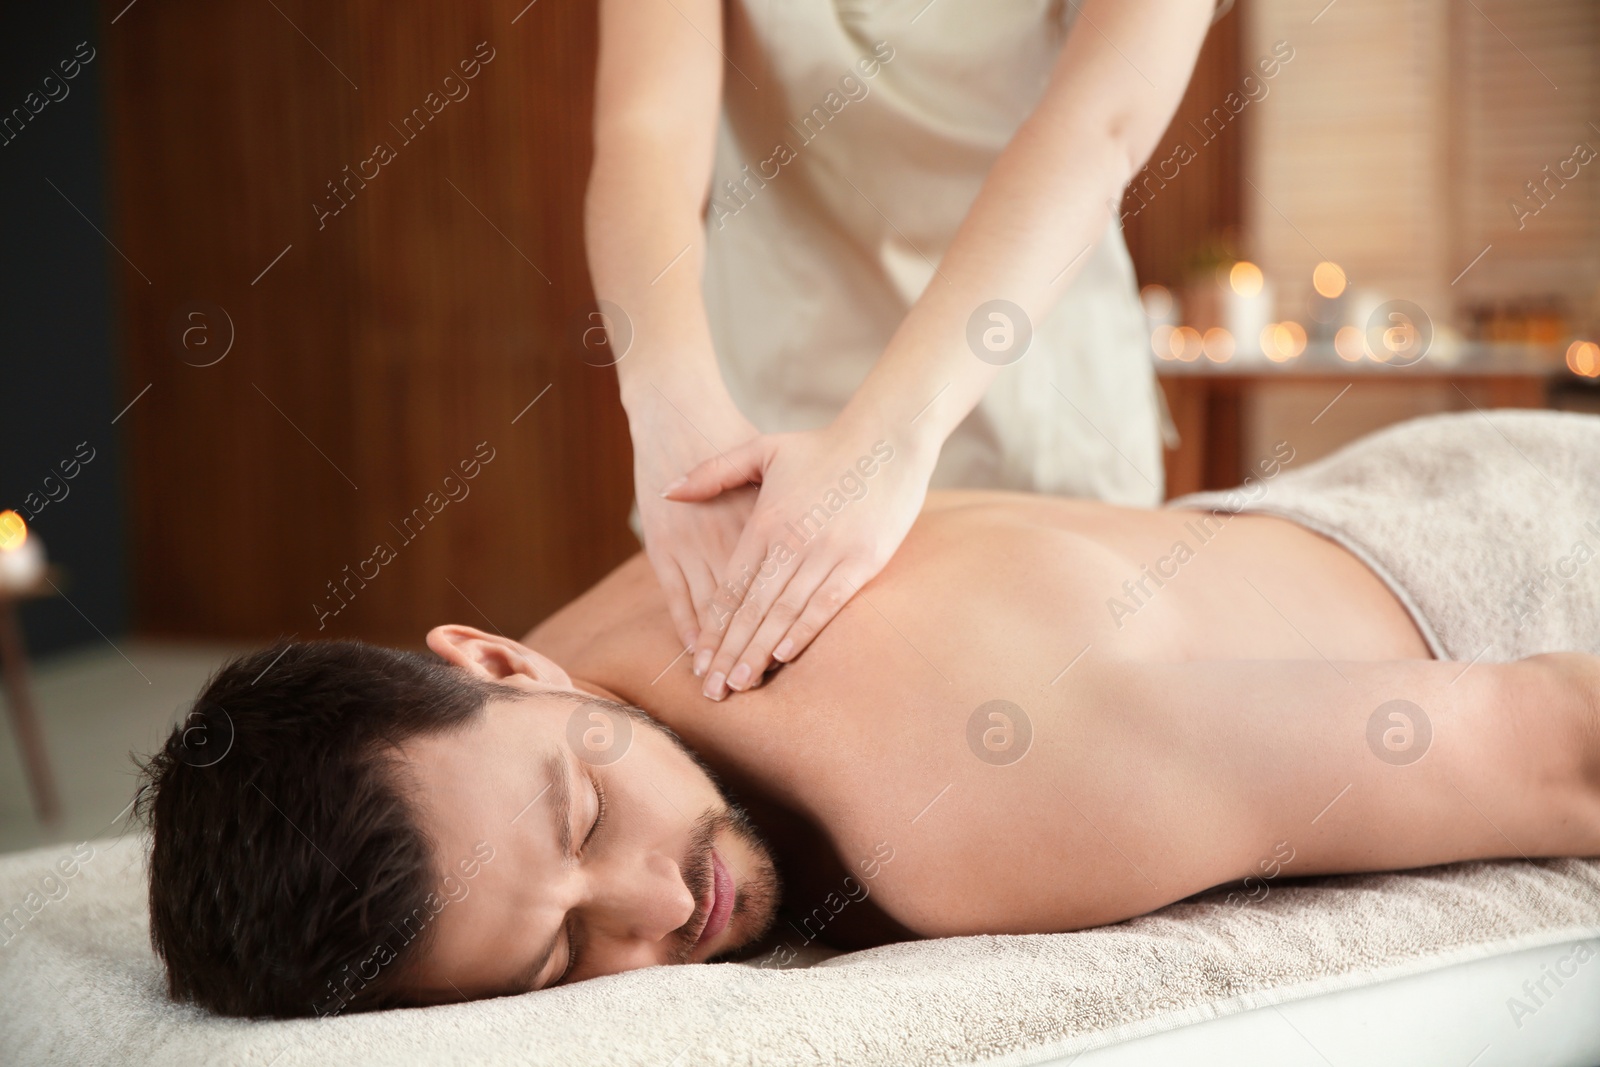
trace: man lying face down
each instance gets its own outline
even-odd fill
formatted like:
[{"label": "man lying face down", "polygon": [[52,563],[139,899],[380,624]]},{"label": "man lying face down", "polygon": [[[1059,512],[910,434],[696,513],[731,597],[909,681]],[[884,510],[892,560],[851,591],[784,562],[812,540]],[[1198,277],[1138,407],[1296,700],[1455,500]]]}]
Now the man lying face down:
[{"label": "man lying face down", "polygon": [[[732,958],[762,945],[762,962],[788,960],[813,941],[847,949],[913,937],[1065,931],[1121,920],[1230,881],[1412,867],[1471,858],[1600,854],[1600,734],[1596,658],[1571,652],[1471,667],[1432,660],[1407,611],[1364,564],[1334,543],[1277,517],[1124,509],[1091,502],[992,492],[934,492],[896,557],[796,660],[722,703],[708,700],[679,648],[653,573],[638,555],[520,641],[453,624],[427,634],[431,657],[346,642],[286,644],[236,660],[216,675],[150,766],[152,936],[174,996],[232,1015],[297,1016],[525,993],[639,967]],[[1407,751],[1421,717],[1433,723],[1420,751]]]}]

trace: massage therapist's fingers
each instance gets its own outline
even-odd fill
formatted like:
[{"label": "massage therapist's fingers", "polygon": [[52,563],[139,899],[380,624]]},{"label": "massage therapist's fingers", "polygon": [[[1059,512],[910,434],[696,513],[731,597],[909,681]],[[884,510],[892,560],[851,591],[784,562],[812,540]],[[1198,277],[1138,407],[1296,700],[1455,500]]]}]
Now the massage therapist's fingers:
[{"label": "massage therapist's fingers", "polygon": [[689,642],[691,657],[690,664],[696,676],[704,676],[705,670],[720,640],[723,623],[719,619],[718,589],[715,574],[705,560],[698,560],[688,569],[696,631],[694,639]]},{"label": "massage therapist's fingers", "polygon": [[861,575],[859,583],[851,578],[844,564],[833,570],[810,597],[798,619],[786,631],[773,650],[773,658],[784,663],[790,662],[809,646],[813,638],[827,626],[869,578]]},{"label": "massage therapist's fingers", "polygon": [[740,486],[704,503],[657,502],[671,511],[661,519],[659,538],[661,553],[676,562],[687,589],[687,612],[691,617],[686,629],[673,615],[675,629],[691,648],[690,664],[696,676],[703,676],[725,628],[725,618],[738,604],[724,605],[728,595],[720,593],[717,577],[741,539],[757,490],[750,486]]},{"label": "massage therapist's fingers", "polygon": [[[647,550],[663,587],[674,628],[686,645],[703,650],[698,656],[691,652],[690,665],[700,665],[700,676],[720,641],[719,613],[727,614],[717,603],[717,576],[739,543],[759,492],[755,486],[739,486],[705,502],[678,502],[661,499],[655,492],[640,501]],[[676,593],[658,560],[676,566],[684,586],[682,616],[672,598]]]},{"label": "massage therapist's fingers", "polygon": [[[794,565],[780,566],[768,560],[764,548],[767,541],[762,521],[753,519],[730,560],[717,598],[723,624],[719,628],[720,642],[710,663],[703,692],[712,699],[719,700],[726,695],[728,681],[740,656],[774,602],[798,570]],[[748,682],[749,670],[736,680],[740,687]]]},{"label": "massage therapist's fingers", "polygon": [[698,637],[700,628],[695,610],[696,598],[676,561],[669,558],[659,560],[651,556],[650,561],[663,590],[674,631],[680,635],[680,640],[686,647],[695,643]]},{"label": "massage therapist's fingers", "polygon": [[[821,429],[760,436],[760,472],[754,471],[753,444],[733,449],[739,462],[726,464],[759,475],[759,485],[736,490],[756,494],[755,506],[726,565],[718,569],[716,632],[702,630],[694,661],[695,673],[705,679],[704,693],[712,699],[722,699],[728,686],[743,687],[767,660],[765,645],[750,654],[746,649],[793,578],[810,565],[827,575],[842,567],[845,588],[831,588],[818,600],[819,589],[802,588],[786,600],[786,609],[798,609],[806,621],[785,651],[785,659],[797,653],[855,592],[850,583],[863,584],[878,573],[900,545],[920,511],[936,453],[918,448],[897,453],[887,440],[872,441],[872,429],[854,421],[838,421]],[[708,507],[721,497],[706,503],[675,506]]]},{"label": "massage therapist's fingers", "polygon": [[724,491],[748,484],[759,484],[771,444],[765,436],[756,436],[740,445],[725,451],[698,464],[677,480],[667,484],[660,492],[661,497],[680,502],[706,501],[716,497]]},{"label": "massage therapist's fingers", "polygon": [[741,653],[730,660],[734,665],[728,669],[728,687],[742,692],[759,684],[772,661],[772,651],[790,631],[810,603],[814,602],[829,573],[829,565],[812,557],[801,564],[793,577],[778,595]]},{"label": "massage therapist's fingers", "polygon": [[704,568],[705,578],[703,589],[697,587],[695,605],[700,621],[699,631],[692,654],[691,669],[696,677],[705,678],[709,673],[711,662],[726,632],[730,619],[740,603],[731,592],[728,582],[719,583],[710,568]]}]

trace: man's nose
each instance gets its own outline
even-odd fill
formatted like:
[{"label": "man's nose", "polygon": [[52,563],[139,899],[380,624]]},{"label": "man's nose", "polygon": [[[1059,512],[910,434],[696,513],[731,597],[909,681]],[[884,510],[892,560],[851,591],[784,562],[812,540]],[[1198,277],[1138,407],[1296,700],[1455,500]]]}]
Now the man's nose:
[{"label": "man's nose", "polygon": [[656,944],[663,941],[689,921],[695,912],[697,902],[687,887],[679,863],[660,852],[649,852],[624,865],[608,871],[591,904],[592,922],[612,938]]}]

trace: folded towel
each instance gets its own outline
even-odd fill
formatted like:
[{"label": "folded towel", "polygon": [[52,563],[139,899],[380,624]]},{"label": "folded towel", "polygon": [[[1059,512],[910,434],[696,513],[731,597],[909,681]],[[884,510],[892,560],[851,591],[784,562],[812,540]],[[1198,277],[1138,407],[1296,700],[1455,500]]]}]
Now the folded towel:
[{"label": "folded towel", "polygon": [[[257,1023],[223,1018],[166,1002],[145,916],[144,837],[23,853],[0,863],[0,1062],[38,1065],[212,1063],[274,1065],[442,1063],[489,1067],[500,1064],[1026,1064],[1253,1008],[1416,973],[1486,956],[1600,935],[1600,861],[1584,859],[1460,863],[1410,872],[1273,881],[1264,899],[1242,905],[1220,888],[1121,924],[1068,934],[970,937],[895,945],[833,957],[809,968],[780,970],[740,964],[646,969],[521,997],[324,1019]],[[1595,576],[1584,566],[1531,614],[1516,607],[1522,579],[1571,554],[1597,510],[1593,459],[1600,419],[1498,412],[1480,425],[1478,415],[1417,420],[1272,480],[1255,508],[1289,514],[1360,552],[1406,601],[1437,654],[1471,659],[1482,642],[1498,642],[1483,658],[1596,644]],[[1221,498],[1194,497],[1191,506],[1237,506]]]}]

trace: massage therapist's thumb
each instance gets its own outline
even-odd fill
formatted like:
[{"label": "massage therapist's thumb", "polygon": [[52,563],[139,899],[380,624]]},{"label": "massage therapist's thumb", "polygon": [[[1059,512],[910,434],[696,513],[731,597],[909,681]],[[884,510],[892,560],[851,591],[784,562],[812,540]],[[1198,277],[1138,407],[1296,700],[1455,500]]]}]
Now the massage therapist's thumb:
[{"label": "massage therapist's thumb", "polygon": [[662,488],[661,497],[684,502],[710,500],[726,490],[760,480],[762,468],[761,438],[757,437],[736,448],[700,463],[683,476]]}]

